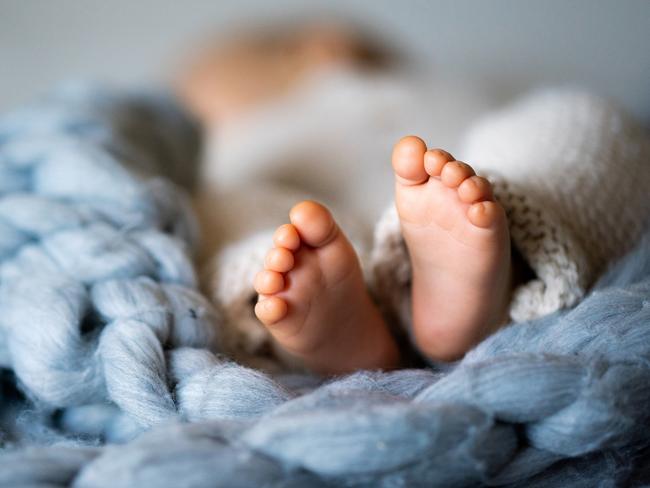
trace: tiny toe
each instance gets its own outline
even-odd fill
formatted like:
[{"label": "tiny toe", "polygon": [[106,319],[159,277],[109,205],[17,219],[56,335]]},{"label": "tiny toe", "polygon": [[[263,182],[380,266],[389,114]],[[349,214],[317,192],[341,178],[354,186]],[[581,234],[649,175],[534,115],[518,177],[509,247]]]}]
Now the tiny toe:
[{"label": "tiny toe", "polygon": [[275,232],[273,237],[273,241],[276,247],[281,248],[285,248],[292,251],[296,251],[300,246],[300,238],[298,232],[292,224],[284,224],[278,228]]},{"label": "tiny toe", "polygon": [[429,177],[424,166],[424,155],[427,150],[426,145],[423,140],[415,136],[407,136],[400,139],[393,149],[392,158],[392,165],[395,172],[398,182],[407,185],[416,185],[428,181]]},{"label": "tiny toe", "polygon": [[473,225],[483,228],[489,228],[503,216],[504,214],[503,208],[497,203],[493,201],[484,201],[482,202],[474,203],[469,208],[467,212],[468,218]]},{"label": "tiny toe", "polygon": [[320,247],[330,242],[336,235],[338,228],[329,210],[319,203],[312,201],[304,201],[294,206],[290,212],[290,221],[296,229],[301,240],[313,247]]},{"label": "tiny toe", "polygon": [[268,297],[260,300],[255,306],[255,313],[259,320],[266,325],[272,325],[285,317],[287,313],[287,305],[285,301],[278,297]]},{"label": "tiny toe", "polygon": [[493,200],[492,187],[488,180],[479,176],[471,176],[463,181],[458,188],[458,194],[461,201],[465,203],[474,203],[480,201],[489,200]]},{"label": "tiny toe", "polygon": [[284,289],[284,278],[282,274],[274,271],[266,270],[262,270],[256,276],[254,282],[254,288],[258,293],[268,295],[278,293]]},{"label": "tiny toe", "polygon": [[285,248],[280,247],[271,249],[266,255],[264,263],[265,269],[281,273],[285,273],[291,270],[294,265],[294,257],[292,252]]},{"label": "tiny toe", "polygon": [[424,164],[427,174],[434,177],[440,176],[442,169],[445,165],[447,163],[454,160],[453,156],[449,153],[441,149],[433,149],[427,151],[424,156]]},{"label": "tiny toe", "polygon": [[440,175],[442,183],[446,186],[452,188],[456,188],[465,180],[475,174],[473,169],[470,166],[463,162],[457,161],[453,161],[444,165]]}]

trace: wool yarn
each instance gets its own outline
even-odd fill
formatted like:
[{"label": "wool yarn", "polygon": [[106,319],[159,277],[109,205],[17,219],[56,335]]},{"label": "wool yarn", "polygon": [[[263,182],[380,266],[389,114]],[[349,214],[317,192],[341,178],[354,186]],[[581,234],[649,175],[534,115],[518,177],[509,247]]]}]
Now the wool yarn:
[{"label": "wool yarn", "polygon": [[195,226],[186,196],[176,185],[191,187],[198,142],[195,128],[166,98],[116,94],[84,85],[70,85],[37,104],[5,117],[0,124],[0,158],[3,177],[0,181],[0,365],[11,368],[23,390],[37,403],[52,409],[113,401],[143,426],[178,416],[168,383],[164,349],[172,345],[212,347],[217,339],[217,317],[210,304],[197,292],[190,252],[196,241]]}]

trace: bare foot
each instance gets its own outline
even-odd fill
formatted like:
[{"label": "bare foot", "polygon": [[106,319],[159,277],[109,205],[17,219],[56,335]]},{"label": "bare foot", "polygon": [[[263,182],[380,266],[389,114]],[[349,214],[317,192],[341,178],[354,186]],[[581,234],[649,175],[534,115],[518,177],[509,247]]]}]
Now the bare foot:
[{"label": "bare foot", "polygon": [[455,160],[448,152],[438,149],[429,150],[420,138],[409,136],[400,140],[394,148],[392,161],[396,176],[396,204],[401,223],[403,235],[409,251],[413,272],[412,292],[414,337],[421,351],[432,359],[449,361],[460,358],[470,348],[503,323],[510,291],[511,264],[509,233],[504,209],[494,200],[490,183],[477,175],[469,165]]},{"label": "bare foot", "polygon": [[261,295],[254,312],[285,350],[297,357],[309,368],[325,374],[345,373],[359,369],[388,369],[397,367],[399,358],[397,347],[387,327],[367,292],[356,253],[326,208],[312,201],[305,201],[294,206],[290,213],[290,223],[278,228],[274,236],[275,247],[268,252],[265,262],[265,269],[258,274],[255,280],[255,289]]}]

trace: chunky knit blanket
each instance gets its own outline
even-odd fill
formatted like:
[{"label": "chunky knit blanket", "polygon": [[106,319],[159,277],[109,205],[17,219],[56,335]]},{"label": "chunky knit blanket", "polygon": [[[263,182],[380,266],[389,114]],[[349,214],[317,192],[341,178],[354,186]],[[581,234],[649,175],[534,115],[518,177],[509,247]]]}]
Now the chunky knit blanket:
[{"label": "chunky knit blanket", "polygon": [[328,381],[300,374],[271,376],[239,365],[219,354],[221,317],[197,291],[191,253],[197,236],[183,188],[191,188],[197,141],[193,125],[166,99],[72,86],[28,108],[0,120],[0,486],[323,487],[538,486],[601,486],[642,485],[650,476],[650,348],[650,239],[643,240],[637,249],[601,279],[590,294],[572,310],[509,326],[476,347],[458,364],[446,368],[358,373]]}]

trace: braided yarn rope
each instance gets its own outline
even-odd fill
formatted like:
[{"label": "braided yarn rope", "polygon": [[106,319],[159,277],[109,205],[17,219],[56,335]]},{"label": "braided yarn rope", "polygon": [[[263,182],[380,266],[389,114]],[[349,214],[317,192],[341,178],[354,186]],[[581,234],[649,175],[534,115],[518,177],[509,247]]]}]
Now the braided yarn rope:
[{"label": "braided yarn rope", "polygon": [[612,486],[640,484],[650,478],[644,467],[650,452],[650,239],[602,279],[596,289],[573,310],[505,328],[479,345],[459,364],[444,371],[430,369],[359,373],[325,382],[306,375],[269,376],[235,364],[218,354],[220,317],[197,292],[189,253],[193,244],[192,219],[178,185],[190,185],[196,133],[182,115],[164,100],[75,87],[0,121],[0,443],[0,486],[124,486],[412,487],[447,486]]},{"label": "braided yarn rope", "polygon": [[198,143],[194,129],[168,101],[115,95],[81,86],[71,86],[38,104],[3,118],[0,124],[0,329],[0,364],[13,370],[22,388],[36,404],[52,408],[64,408],[112,401],[144,428],[179,415],[169,386],[164,348],[187,346],[211,347],[216,340],[215,317],[209,303],[195,291],[195,277],[189,253],[195,238],[191,214],[182,192],[160,175],[189,186]]}]

